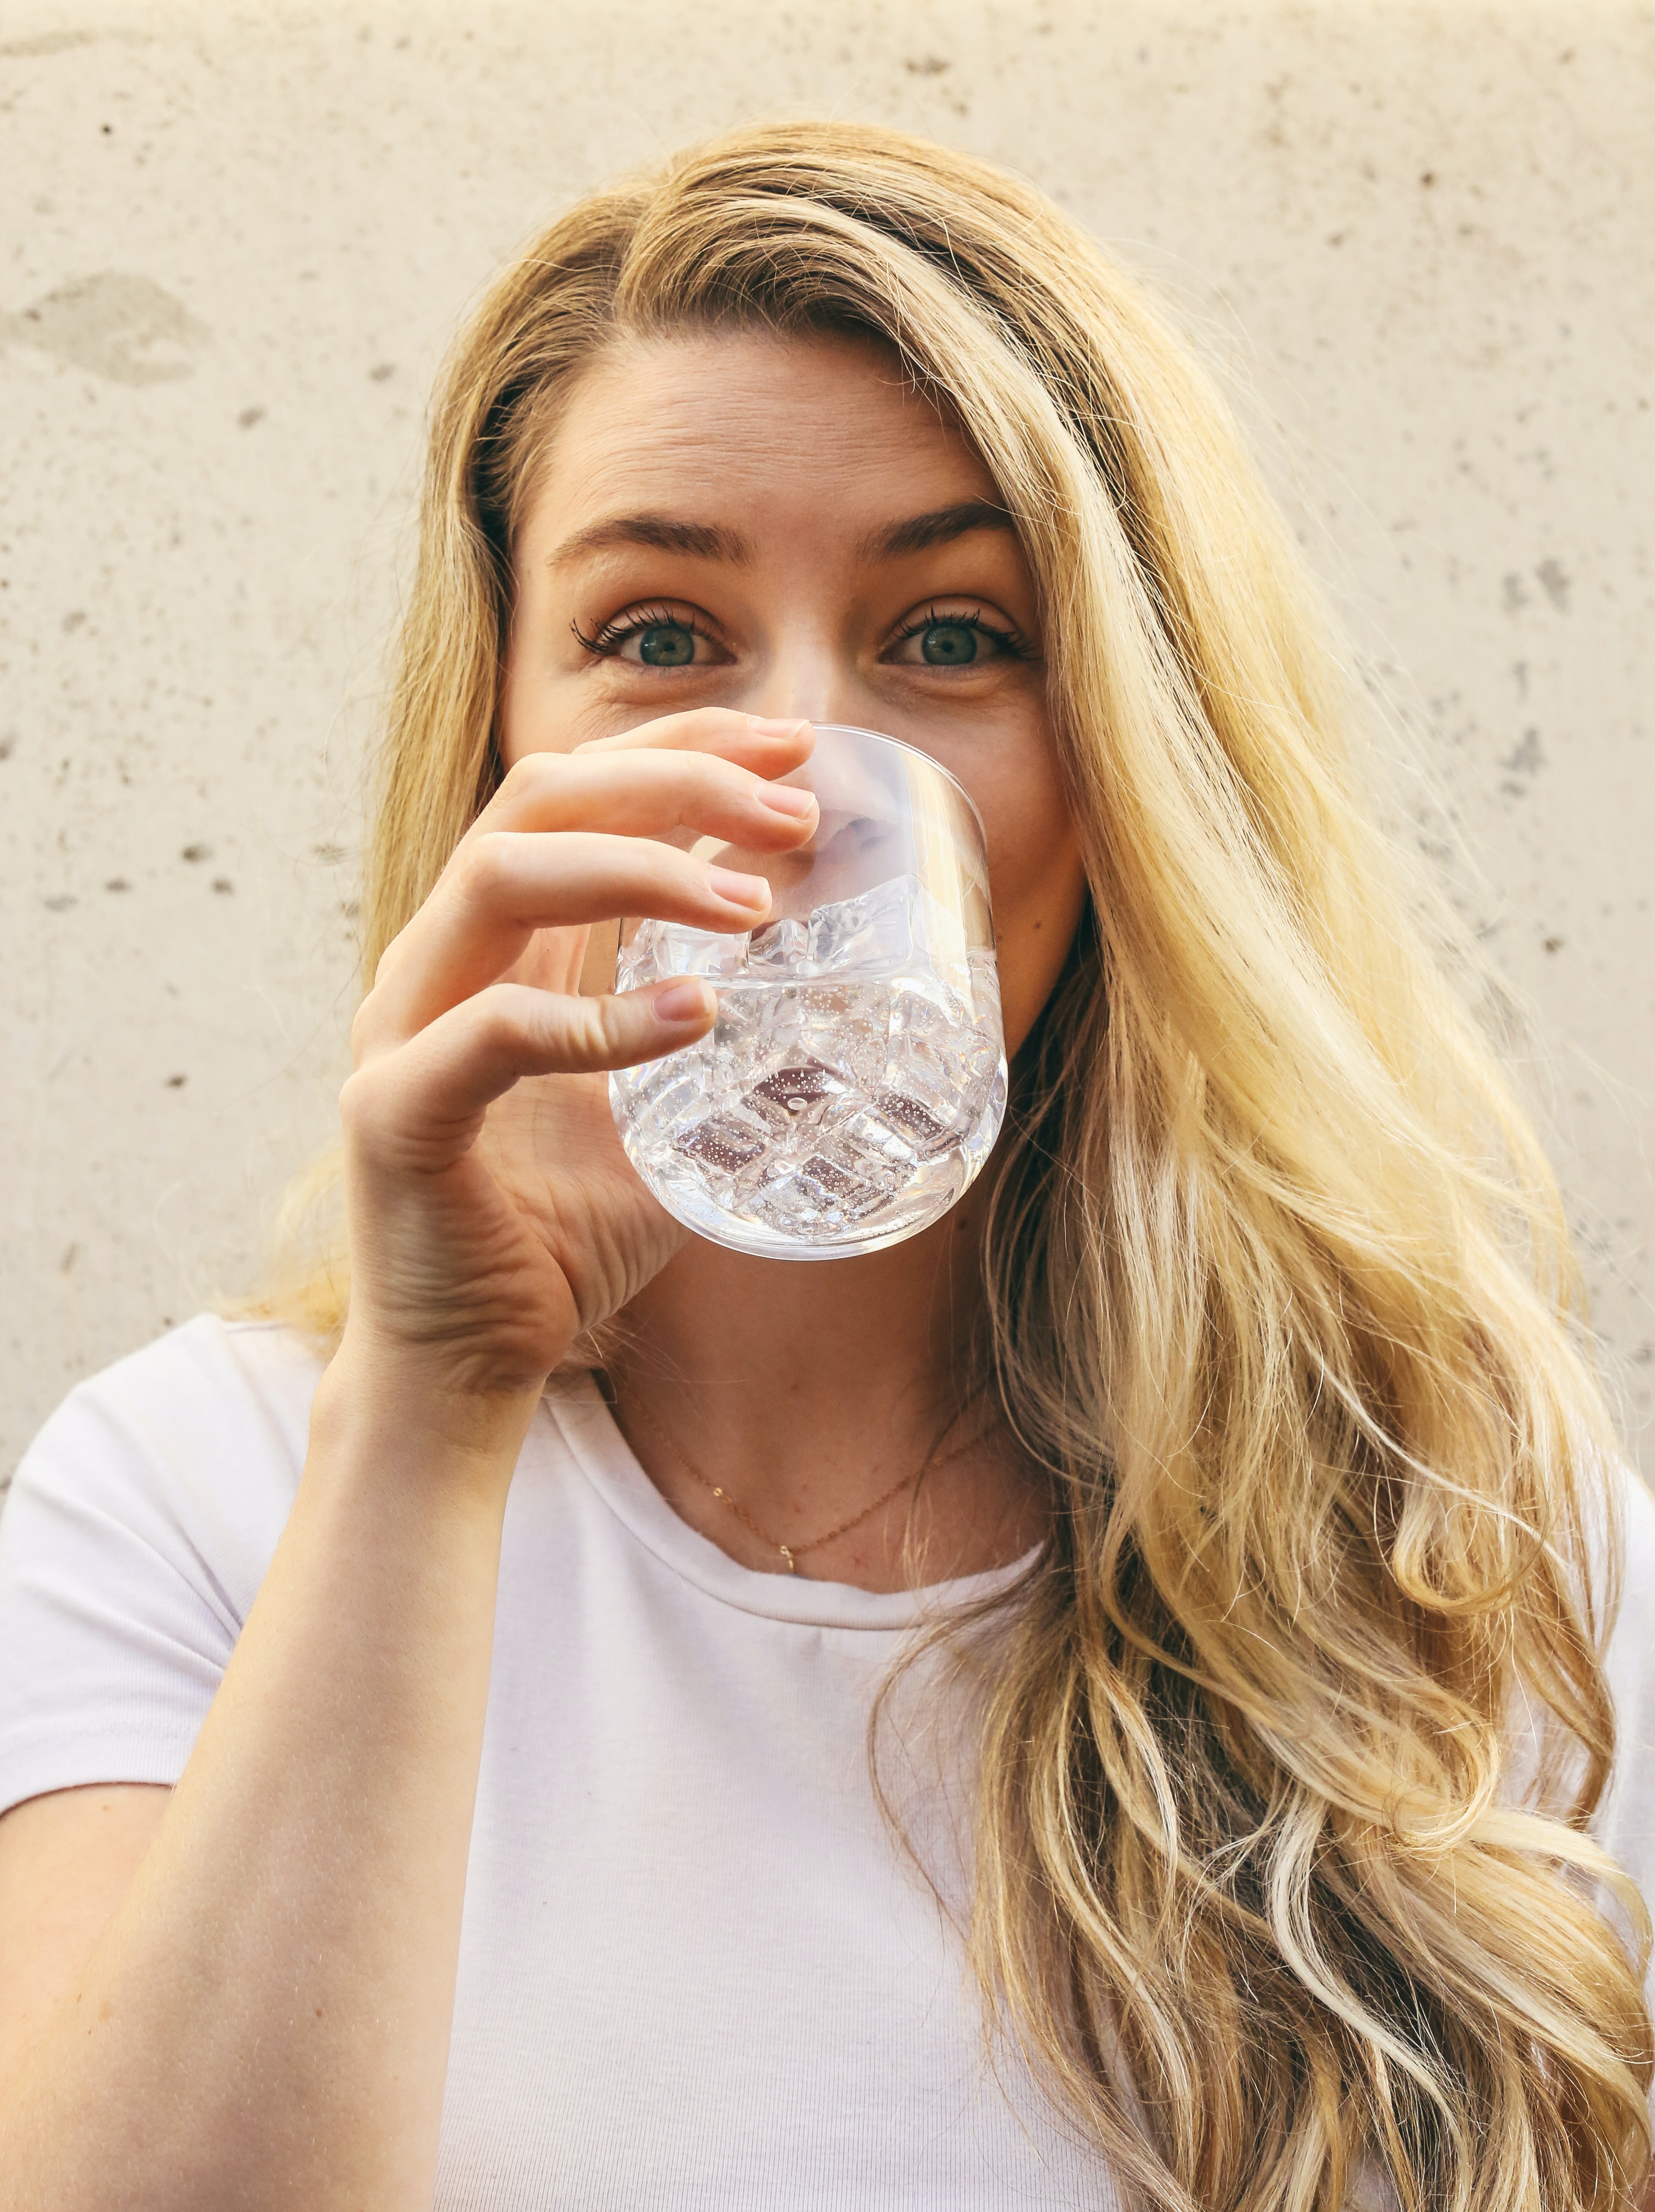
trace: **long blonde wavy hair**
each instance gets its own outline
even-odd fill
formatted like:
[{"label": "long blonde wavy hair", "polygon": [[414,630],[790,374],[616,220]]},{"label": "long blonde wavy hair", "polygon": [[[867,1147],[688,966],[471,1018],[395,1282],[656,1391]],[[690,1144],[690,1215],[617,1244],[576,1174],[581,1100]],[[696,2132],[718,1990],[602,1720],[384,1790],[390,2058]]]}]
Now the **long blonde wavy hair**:
[{"label": "long blonde wavy hair", "polygon": [[[1606,1883],[1643,1943],[1642,1908],[1585,1832],[1609,1769],[1614,1727],[1602,1668],[1612,1445],[1579,1339],[1571,1260],[1553,1179],[1451,976],[1452,945],[1369,819],[1348,754],[1358,708],[1299,558],[1214,389],[1119,270],[1026,184],[940,147],[871,128],[794,124],[739,131],[566,213],[498,280],[459,343],[435,403],[417,575],[404,623],[363,907],[366,973],[424,898],[498,774],[495,722],[512,611],[511,546],[552,415],[580,368],[614,337],[730,324],[874,335],[976,442],[1019,531],[1042,602],[1051,714],[1090,873],[1091,910],[1020,1066],[985,1246],[993,1358],[1007,1414],[1053,1480],[1052,1536],[1000,1637],[983,1721],[970,1942],[986,1997],[1141,2199],[1182,2212],[1334,2212],[1379,2176],[1402,2206],[1481,2212],[1628,2204],[1646,2169],[1651,2042],[1641,1964],[1599,1908]],[[348,1288],[336,1253],[285,1285],[277,1307],[325,1335],[339,1326]]]}]

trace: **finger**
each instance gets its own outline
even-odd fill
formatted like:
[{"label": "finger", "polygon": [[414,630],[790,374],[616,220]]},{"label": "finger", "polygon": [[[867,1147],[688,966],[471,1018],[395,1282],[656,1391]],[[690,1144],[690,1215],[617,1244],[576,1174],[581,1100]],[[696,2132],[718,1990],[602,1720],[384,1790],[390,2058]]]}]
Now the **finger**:
[{"label": "finger", "polygon": [[446,1012],[398,1049],[359,1069],[346,1083],[340,1104],[348,1141],[355,1152],[387,1165],[435,1173],[453,1164],[473,1142],[487,1107],[525,1077],[599,1072],[638,1064],[682,1048],[706,1032],[716,1015],[716,996],[705,981],[679,978],[643,991],[587,999],[547,993],[519,984],[495,984]]},{"label": "finger", "polygon": [[684,843],[688,836],[710,836],[746,848],[784,849],[807,836],[818,818],[814,794],[796,786],[774,781],[713,752],[638,749],[628,753],[532,753],[517,761],[470,831],[468,840],[501,830],[520,832],[593,830]]},{"label": "finger", "polygon": [[766,776],[780,775],[802,764],[815,741],[812,725],[803,719],[758,717],[722,708],[700,708],[663,716],[604,738],[590,740],[573,750],[576,755],[629,753],[660,749],[713,751]]},{"label": "finger", "polygon": [[418,1030],[505,974],[538,929],[582,926],[624,915],[647,916],[702,930],[737,934],[758,926],[770,909],[770,888],[765,878],[732,872],[653,840],[587,832],[541,835],[494,831],[473,840],[455,859],[426,902],[385,954],[359,1018],[358,1042],[381,1050]]}]

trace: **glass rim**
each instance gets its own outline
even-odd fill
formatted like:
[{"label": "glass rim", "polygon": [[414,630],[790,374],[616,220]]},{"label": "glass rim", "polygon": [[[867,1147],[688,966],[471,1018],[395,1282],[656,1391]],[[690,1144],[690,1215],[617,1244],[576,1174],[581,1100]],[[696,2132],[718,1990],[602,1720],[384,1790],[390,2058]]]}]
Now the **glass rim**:
[{"label": "glass rim", "polygon": [[[959,779],[934,757],[910,742],[867,726],[815,720],[806,717],[800,718],[809,721],[812,732],[834,732],[873,738],[911,756],[943,779],[961,798],[976,823],[985,860],[989,850],[986,827],[979,810]],[[811,762],[807,759],[791,775],[808,769]],[[785,782],[789,779],[786,775],[777,780]]]}]

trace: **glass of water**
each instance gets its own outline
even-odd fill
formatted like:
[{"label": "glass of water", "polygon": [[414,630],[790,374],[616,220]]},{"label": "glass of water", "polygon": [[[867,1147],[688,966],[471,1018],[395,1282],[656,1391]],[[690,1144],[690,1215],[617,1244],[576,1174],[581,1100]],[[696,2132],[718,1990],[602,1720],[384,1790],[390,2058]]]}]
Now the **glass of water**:
[{"label": "glass of water", "polygon": [[930,757],[890,737],[846,726],[817,725],[811,758],[782,781],[813,791],[820,811],[816,833],[802,849],[767,855],[703,838],[692,849],[711,862],[766,878],[773,892],[770,918],[752,932],[722,935],[644,918],[622,923],[616,988],[692,975],[709,980],[719,1001],[715,1026],[693,1047],[610,1076],[611,1109],[630,1160],[666,1209],[697,1233],[742,1252],[794,1260],[829,1259],[875,1251],[923,1230],[957,1202],[986,1160],[1003,1120],[1007,1080],[982,823],[964,789]]}]

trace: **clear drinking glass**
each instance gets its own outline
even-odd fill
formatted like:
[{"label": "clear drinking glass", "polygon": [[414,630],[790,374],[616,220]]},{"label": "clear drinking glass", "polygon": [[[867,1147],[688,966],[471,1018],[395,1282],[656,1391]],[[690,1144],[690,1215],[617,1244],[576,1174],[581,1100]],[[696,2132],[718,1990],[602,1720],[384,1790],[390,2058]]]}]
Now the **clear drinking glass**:
[{"label": "clear drinking glass", "polygon": [[721,935],[647,919],[622,923],[616,988],[690,975],[709,978],[718,994],[716,1024],[702,1041],[665,1059],[610,1075],[611,1109],[630,1159],[665,1207],[696,1232],[742,1252],[794,1260],[829,1259],[879,1250],[927,1227],[956,1202],[987,1159],[1004,1118],[1007,1077],[982,822],[962,787],[932,759],[892,738],[846,726],[818,725],[809,761],[782,781],[814,791],[820,815],[812,840],[794,853],[763,854],[703,838],[691,848],[714,863],[764,876],[773,890],[770,920],[750,933]]}]

